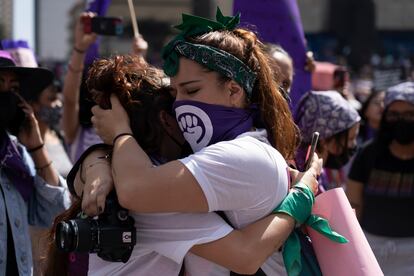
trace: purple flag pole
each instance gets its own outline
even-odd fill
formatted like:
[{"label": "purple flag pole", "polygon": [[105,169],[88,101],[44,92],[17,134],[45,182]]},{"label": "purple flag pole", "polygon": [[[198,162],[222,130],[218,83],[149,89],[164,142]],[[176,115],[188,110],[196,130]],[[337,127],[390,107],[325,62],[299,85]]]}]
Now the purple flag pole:
[{"label": "purple flag pole", "polygon": [[[89,0],[86,2],[86,6],[85,11],[92,12],[96,13],[99,16],[105,16],[107,10],[111,2],[111,0]],[[98,38],[88,49],[85,58],[85,68],[92,64],[95,59],[99,57],[99,47],[100,39],[98,36]]]},{"label": "purple flag pole", "polygon": [[259,37],[263,42],[275,43],[280,45],[289,53],[293,60],[294,66],[294,77],[292,87],[290,94],[292,111],[294,111],[299,100],[302,95],[311,89],[311,74],[304,69],[306,62],[306,44],[299,11],[296,0],[260,0],[256,1],[246,0],[235,0],[233,9],[235,14],[241,12],[241,19],[243,26],[247,26],[251,25],[256,26]]}]

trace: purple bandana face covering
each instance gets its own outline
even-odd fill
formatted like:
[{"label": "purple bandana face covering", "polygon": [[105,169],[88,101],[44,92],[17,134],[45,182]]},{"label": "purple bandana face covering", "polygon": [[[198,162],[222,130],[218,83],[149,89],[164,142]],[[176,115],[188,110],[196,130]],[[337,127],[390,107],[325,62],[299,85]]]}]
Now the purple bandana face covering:
[{"label": "purple bandana face covering", "polygon": [[232,108],[219,105],[208,104],[200,102],[184,100],[182,101],[176,101],[173,106],[176,114],[176,118],[186,140],[191,146],[194,152],[196,152],[207,146],[218,142],[231,140],[241,134],[250,130],[253,125],[253,115],[254,111],[250,109]]}]

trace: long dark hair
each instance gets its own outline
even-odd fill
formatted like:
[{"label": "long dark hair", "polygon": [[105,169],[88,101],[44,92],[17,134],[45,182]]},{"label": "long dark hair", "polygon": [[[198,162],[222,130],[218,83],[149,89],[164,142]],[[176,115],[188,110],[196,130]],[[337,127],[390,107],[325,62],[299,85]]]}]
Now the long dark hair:
[{"label": "long dark hair", "polygon": [[361,123],[359,133],[359,135],[364,141],[368,139],[369,137],[368,138],[369,133],[368,132],[370,128],[366,114],[365,114],[368,108],[371,103],[379,94],[384,92],[385,91],[380,91],[372,90],[370,94],[363,104],[359,112],[361,119]]},{"label": "long dark hair", "polygon": [[164,110],[171,114],[174,99],[170,92],[170,88],[165,83],[165,76],[162,70],[156,68],[148,64],[140,58],[135,56],[123,55],[125,56],[116,56],[95,61],[91,66],[87,81],[87,85],[95,102],[103,108],[110,108],[110,103],[109,98],[111,93],[116,94],[129,116],[132,130],[135,138],[143,149],[149,154],[158,153],[162,138],[164,137],[164,131],[159,116],[160,111]]}]

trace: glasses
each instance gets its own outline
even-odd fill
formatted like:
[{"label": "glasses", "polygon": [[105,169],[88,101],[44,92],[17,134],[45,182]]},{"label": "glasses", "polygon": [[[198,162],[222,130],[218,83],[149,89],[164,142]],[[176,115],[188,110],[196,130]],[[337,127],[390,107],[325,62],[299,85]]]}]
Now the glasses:
[{"label": "glasses", "polygon": [[409,120],[414,120],[414,111],[397,112],[393,111],[388,111],[385,117],[388,121],[396,121],[400,119]]}]

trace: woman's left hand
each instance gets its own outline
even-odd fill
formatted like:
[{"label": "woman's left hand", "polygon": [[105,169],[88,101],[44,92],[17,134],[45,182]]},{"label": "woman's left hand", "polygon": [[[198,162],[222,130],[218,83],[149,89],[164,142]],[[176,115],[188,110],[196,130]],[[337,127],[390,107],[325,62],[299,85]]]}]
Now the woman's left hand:
[{"label": "woman's left hand", "polygon": [[28,149],[37,147],[43,144],[43,139],[42,139],[37,119],[35,117],[34,112],[31,106],[27,102],[22,99],[22,103],[18,106],[22,109],[26,116],[26,119],[23,127],[19,132],[18,137],[19,141]]},{"label": "woman's left hand", "polygon": [[91,120],[97,133],[103,141],[107,144],[112,145],[114,139],[118,134],[125,133],[132,133],[130,126],[129,118],[127,113],[119,101],[118,97],[113,93],[110,98],[112,108],[106,110],[101,108],[97,105],[92,108],[93,118],[92,116]]}]

